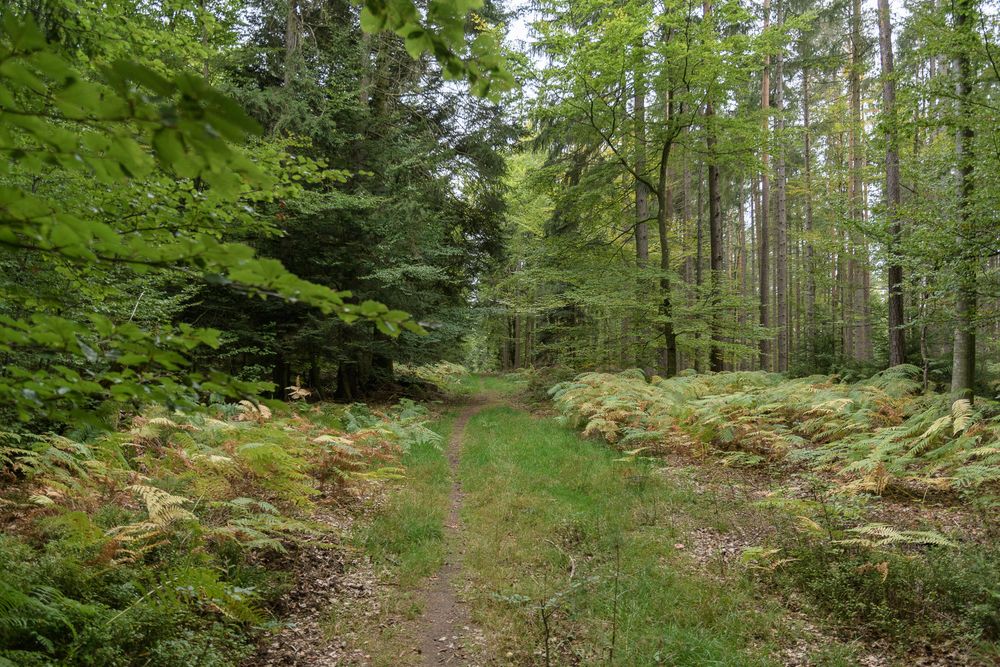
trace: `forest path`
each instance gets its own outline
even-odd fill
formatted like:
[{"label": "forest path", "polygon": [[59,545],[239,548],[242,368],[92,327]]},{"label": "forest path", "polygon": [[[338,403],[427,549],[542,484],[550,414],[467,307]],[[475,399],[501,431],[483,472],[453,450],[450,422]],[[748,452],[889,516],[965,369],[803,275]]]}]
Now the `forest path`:
[{"label": "forest path", "polygon": [[[584,664],[755,667],[868,664],[850,660],[824,660],[817,656],[835,642],[821,641],[777,601],[760,595],[738,570],[705,567],[694,554],[700,531],[738,529],[749,510],[748,503],[698,491],[693,480],[668,474],[655,463],[627,456],[593,440],[586,440],[552,416],[533,413],[509,390],[491,400],[481,390],[453,424],[447,455],[452,470],[451,511],[446,522],[446,565],[428,587],[421,628],[423,665],[563,665]],[[479,627],[469,625],[473,610]]]},{"label": "forest path", "polygon": [[424,592],[425,606],[421,621],[419,650],[422,665],[469,665],[471,658],[468,654],[468,645],[472,638],[472,629],[468,605],[457,593],[464,555],[461,537],[461,510],[463,494],[458,471],[466,425],[475,414],[497,401],[492,395],[475,394],[462,409],[455,421],[445,449],[451,477],[448,512],[444,527],[446,551],[442,567],[429,581]]}]

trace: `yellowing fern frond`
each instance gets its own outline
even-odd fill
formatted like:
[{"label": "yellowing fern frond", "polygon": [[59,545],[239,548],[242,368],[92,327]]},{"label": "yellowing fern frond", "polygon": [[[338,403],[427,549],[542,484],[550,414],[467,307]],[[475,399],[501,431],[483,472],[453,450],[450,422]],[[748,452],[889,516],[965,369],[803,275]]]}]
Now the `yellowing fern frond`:
[{"label": "yellowing fern frond", "polygon": [[254,403],[248,400],[241,400],[238,404],[241,411],[236,418],[237,421],[254,421],[261,423],[268,421],[272,418],[272,412],[267,406],[259,403]]},{"label": "yellowing fern frond", "polygon": [[893,545],[927,545],[953,547],[958,546],[942,535],[932,531],[921,531],[901,530],[884,523],[873,523],[849,529],[847,531],[863,536],[859,538],[850,538],[837,541],[842,544],[854,544],[863,546],[874,547]]},{"label": "yellowing fern frond", "polygon": [[973,408],[971,402],[967,399],[959,399],[952,404],[951,411],[953,421],[952,425],[953,435],[956,435],[966,430],[973,420]]}]

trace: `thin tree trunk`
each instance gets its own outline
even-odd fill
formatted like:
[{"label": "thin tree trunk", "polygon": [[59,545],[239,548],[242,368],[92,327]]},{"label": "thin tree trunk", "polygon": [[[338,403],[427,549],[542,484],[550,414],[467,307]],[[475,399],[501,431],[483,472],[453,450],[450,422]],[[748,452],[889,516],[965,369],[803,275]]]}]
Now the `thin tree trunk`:
[{"label": "thin tree trunk", "polygon": [[[759,272],[760,324],[764,331],[764,335],[760,341],[760,367],[764,370],[771,370],[771,348],[768,330],[770,326],[770,286],[769,245],[768,241],[769,229],[768,221],[770,201],[769,184],[769,156],[767,147],[770,103],[770,55],[766,57],[762,74],[761,97],[761,107],[764,117],[764,139],[765,145],[762,157],[761,184],[761,205],[759,213],[758,245],[759,259]],[[770,22],[770,0],[764,0],[764,30],[768,29]]]},{"label": "thin tree trunk", "polygon": [[673,194],[669,175],[669,157],[672,143],[672,138],[662,146],[659,182],[659,203],[657,215],[658,232],[661,250],[660,265],[660,288],[661,294],[660,313],[664,320],[662,327],[662,334],[664,338],[664,362],[666,376],[671,377],[677,374],[678,369],[676,335],[673,324],[672,316],[671,283],[669,275],[670,263],[668,230],[670,213],[672,209]]},{"label": "thin tree trunk", "polygon": [[[682,294],[685,304],[689,305],[693,303],[692,295],[694,291],[691,286],[695,284],[695,262],[690,250],[693,236],[692,232],[695,221],[693,210],[692,179],[689,150],[686,146],[683,152],[682,199],[682,216],[683,221],[682,230],[683,234],[682,249],[684,255],[683,272],[683,290]],[[686,368],[691,365],[685,354],[678,350],[678,369]]]},{"label": "thin tree trunk", "polygon": [[513,336],[514,340],[513,361],[513,368],[517,369],[521,368],[522,354],[522,342],[523,338],[522,327],[522,318],[520,314],[514,314],[514,331]]},{"label": "thin tree trunk", "polygon": [[[693,199],[691,191],[692,189],[692,181],[688,150],[686,149],[683,154],[682,197],[682,202],[684,225],[684,235],[686,243],[690,243],[690,232],[694,219],[692,204]],[[684,276],[685,282],[689,285],[694,282],[694,261],[689,252],[685,253],[684,270]]]},{"label": "thin tree trunk", "polygon": [[299,47],[301,29],[298,14],[298,0],[288,0],[288,8],[286,16],[285,55],[284,77],[283,82],[285,86],[289,85],[292,79],[296,69],[296,65],[295,61]]},{"label": "thin tree trunk", "polygon": [[[645,104],[646,90],[643,78],[643,46],[641,39],[636,45],[636,65],[633,73],[634,81],[634,124],[635,146],[635,172],[643,178],[635,181],[635,223],[634,234],[636,257],[636,265],[640,270],[635,287],[637,291],[636,298],[637,305],[643,303],[643,293],[648,289],[642,269],[648,266],[649,258],[649,203],[650,191],[645,180],[646,162],[646,121]],[[642,330],[640,326],[635,326],[631,339],[626,338],[623,342],[631,341],[634,348],[634,365],[641,368],[644,364],[644,356],[642,352],[641,337]],[[635,315],[639,323],[644,319],[641,311]]]},{"label": "thin tree trunk", "polygon": [[201,44],[205,51],[206,57],[202,65],[202,76],[207,80],[209,79],[210,71],[209,59],[207,54],[209,53],[209,38],[207,26],[207,17],[206,0],[199,0],[199,8],[200,12],[198,18],[200,25],[200,32]]},{"label": "thin tree trunk", "polygon": [[362,31],[359,42],[360,60],[361,70],[358,89],[359,101],[363,107],[367,107],[370,101],[372,82],[372,59],[371,48],[372,36],[370,33]]},{"label": "thin tree trunk", "polygon": [[805,198],[804,206],[806,243],[805,248],[806,296],[806,342],[807,354],[810,364],[815,363],[816,340],[816,287],[813,244],[812,237],[814,223],[813,218],[811,168],[811,140],[809,82],[809,70],[806,66],[802,69],[802,91],[804,138],[804,164]]},{"label": "thin tree trunk", "polygon": [[[850,217],[856,224],[862,221],[864,208],[862,174],[864,158],[860,143],[860,135],[862,130],[861,97],[862,40],[861,25],[861,0],[853,0],[851,20],[851,67],[849,80],[851,121],[849,138],[850,142],[850,170],[849,201]],[[848,264],[848,288],[851,293],[848,316],[845,354],[853,355],[854,359],[863,360],[867,358],[867,344],[864,336],[866,324],[864,314],[867,309],[865,283],[867,268],[867,256],[858,258],[859,250],[852,234],[848,234],[848,241],[850,256]]]},{"label": "thin tree trunk", "polygon": [[776,300],[777,352],[777,371],[782,372],[788,371],[789,347],[788,299],[789,295],[788,262],[788,230],[786,188],[786,176],[784,152],[782,143],[784,130],[783,105],[783,53],[779,52],[776,58],[775,69],[775,107],[776,111],[775,132],[777,147],[775,163],[776,227]]},{"label": "thin tree trunk", "polygon": [[803,295],[802,282],[803,268],[803,256],[801,239],[802,231],[801,223],[796,230],[798,239],[792,245],[794,252],[793,270],[790,270],[790,275],[794,277],[794,290],[795,294],[794,307],[790,316],[790,333],[791,339],[789,357],[789,363],[798,358],[802,349],[802,329]]},{"label": "thin tree trunk", "polygon": [[952,380],[951,391],[954,398],[973,400],[975,376],[975,324],[977,303],[976,294],[976,262],[972,245],[976,242],[974,213],[971,209],[975,186],[973,178],[974,156],[971,100],[973,71],[968,50],[974,37],[974,0],[953,0],[954,28],[958,38],[953,65],[957,78],[955,92],[958,103],[958,124],[955,142],[958,180],[959,224],[957,244],[959,257],[957,266],[958,286],[956,301],[956,322],[954,332]]},{"label": "thin tree trunk", "polygon": [[[719,302],[721,297],[723,265],[723,250],[720,178],[715,151],[716,141],[714,122],[714,108],[711,94],[708,95],[704,113],[708,167],[708,194],[710,250],[709,345],[709,367],[712,372],[719,372],[723,370],[722,350],[718,343],[720,334],[718,318]],[[705,22],[712,24],[712,0],[703,0],[703,15]]]},{"label": "thin tree trunk", "polygon": [[[648,228],[649,210],[649,190],[645,182],[637,179],[635,185],[635,207],[636,223],[634,232],[637,266],[644,267],[648,264],[649,254],[649,232]],[[634,127],[636,145],[635,168],[637,174],[643,175],[645,171],[645,149],[646,145],[645,136],[645,97],[646,93],[641,70],[638,64],[634,73]]]},{"label": "thin tree trunk", "polygon": [[[840,343],[840,357],[847,359],[850,355],[850,330],[847,318],[847,304],[850,298],[850,292],[848,278],[848,259],[847,246],[843,224],[836,224],[835,234],[836,240],[835,279],[832,284],[831,303],[831,322],[836,324],[833,332],[835,341],[839,339]],[[844,134],[841,130],[830,140],[836,142],[835,158],[837,166],[837,174],[845,174],[845,141]],[[837,197],[842,199],[847,189],[842,177],[838,176],[834,190]],[[839,336],[837,336],[836,326],[839,326]]]},{"label": "thin tree trunk", "polygon": [[[698,162],[698,178],[696,190],[696,211],[695,222],[696,248],[695,271],[695,285],[694,302],[700,305],[702,301],[703,289],[704,244],[703,221],[704,206],[703,197],[703,180],[701,176],[702,163]],[[694,368],[698,373],[703,372],[703,356],[700,344],[701,334],[700,330],[694,334],[695,340],[699,342],[695,350]]]},{"label": "thin tree trunk", "polygon": [[[737,270],[738,282],[742,299],[749,299],[751,290],[748,278],[748,266],[747,255],[748,249],[746,231],[746,205],[744,193],[744,186],[745,182],[741,176],[737,190],[738,195],[738,223],[739,227],[738,240],[739,245]],[[737,322],[740,342],[745,344],[746,340],[745,334],[747,319],[747,311],[740,305]],[[746,361],[741,358],[737,367],[744,370]]]},{"label": "thin tree trunk", "polygon": [[750,284],[748,292],[748,296],[755,297],[759,282],[757,272],[758,256],[756,234],[760,209],[759,182],[758,175],[754,174],[751,178],[751,217],[749,229],[750,235],[750,246],[749,250],[750,268]]},{"label": "thin tree trunk", "polygon": [[929,296],[929,283],[927,275],[923,277],[923,284],[920,296],[919,309],[919,313],[921,321],[920,334],[920,344],[922,379],[922,389],[926,392],[929,386],[929,372],[930,360],[927,333],[928,335],[928,328],[927,315]]}]

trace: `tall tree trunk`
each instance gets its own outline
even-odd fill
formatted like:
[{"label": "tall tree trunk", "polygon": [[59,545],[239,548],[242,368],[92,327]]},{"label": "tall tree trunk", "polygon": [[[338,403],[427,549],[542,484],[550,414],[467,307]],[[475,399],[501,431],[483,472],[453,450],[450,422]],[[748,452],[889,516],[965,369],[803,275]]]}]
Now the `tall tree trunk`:
[{"label": "tall tree trunk", "polygon": [[[674,328],[671,292],[670,265],[669,222],[674,210],[674,197],[669,166],[669,160],[673,144],[680,126],[675,122],[673,104],[673,94],[669,83],[663,95],[663,124],[667,131],[660,149],[660,155],[656,196],[658,201],[657,218],[658,239],[660,246],[660,303],[659,307],[660,315],[663,320],[661,332],[664,340],[661,361],[665,375],[671,377],[677,374],[678,367],[676,334]],[[673,34],[667,30],[662,37],[668,44]]]},{"label": "tall tree trunk", "polygon": [[[682,294],[684,303],[690,306],[692,302],[693,286],[695,279],[695,262],[690,250],[690,242],[693,237],[692,233],[694,222],[692,187],[692,171],[690,163],[690,151],[688,147],[684,147],[682,154],[682,165],[681,230],[683,238],[681,240],[681,249],[684,254],[683,267],[683,289]],[[687,368],[690,364],[684,353],[678,349],[678,369]],[[682,115],[684,112],[684,104],[680,105]]]},{"label": "tall tree trunk", "polygon": [[920,292],[920,299],[918,307],[918,312],[921,324],[920,329],[920,344],[922,379],[922,389],[926,392],[929,386],[930,356],[928,342],[928,323],[927,319],[928,303],[930,297],[929,290],[929,280],[926,274],[922,277],[922,288]]},{"label": "tall tree trunk", "polygon": [[360,75],[358,89],[359,101],[362,106],[367,107],[370,101],[372,81],[372,34],[362,31],[359,42]]},{"label": "tall tree trunk", "polygon": [[[634,186],[635,204],[635,221],[634,236],[636,256],[636,265],[640,270],[648,266],[649,258],[649,205],[650,191],[645,179],[646,163],[646,112],[645,105],[646,89],[643,77],[644,61],[642,40],[635,45],[634,100],[635,172],[642,178],[637,178]],[[642,329],[638,324],[643,318],[641,309],[635,316],[637,323],[630,338],[624,338],[623,342],[631,341],[634,353],[634,365],[639,368],[644,366],[643,348],[641,344]],[[645,278],[641,270],[635,285],[637,305],[642,303],[644,293],[651,287],[645,284]]]},{"label": "tall tree trunk", "polygon": [[[850,172],[849,199],[850,219],[860,228],[864,213],[863,185],[862,181],[864,158],[860,142],[860,135],[862,131],[861,92],[862,49],[861,16],[861,0],[853,0],[851,19],[851,65],[849,81],[850,95]],[[864,316],[867,310],[867,294],[865,288],[867,265],[867,254],[861,257],[855,233],[848,234],[849,255],[848,268],[848,289],[851,295],[848,309],[847,336],[845,340],[845,354],[851,354],[855,359],[863,360],[867,359],[868,345],[865,336],[867,323]]]},{"label": "tall tree trunk", "polygon": [[750,195],[751,213],[749,229],[750,237],[750,244],[748,252],[750,268],[750,280],[748,292],[748,296],[752,297],[756,296],[759,283],[757,272],[758,268],[757,234],[758,222],[760,211],[760,192],[758,175],[754,174],[751,178],[751,191]]},{"label": "tall tree trunk", "polygon": [[[689,152],[686,148],[683,153],[682,196],[683,233],[685,241],[689,243],[690,233],[694,218],[693,207],[691,168],[689,162]],[[689,287],[694,281],[694,261],[690,253],[686,251],[684,261],[684,279]]]},{"label": "tall tree trunk", "polygon": [[[711,91],[709,92],[704,114],[708,168],[708,191],[710,258],[709,341],[709,367],[712,372],[719,372],[723,370],[723,358],[719,340],[719,304],[721,297],[723,270],[723,248],[720,179],[716,153],[715,114]],[[703,0],[703,16],[705,21],[710,24],[714,34],[714,23],[712,23],[712,0]]]},{"label": "tall tree trunk", "polygon": [[[701,306],[703,293],[704,240],[703,223],[704,204],[703,199],[703,179],[701,175],[702,164],[699,160],[698,167],[698,177],[696,191],[696,211],[695,222],[696,228],[695,293],[694,301]],[[694,365],[695,371],[699,373],[703,372],[703,356],[701,348],[701,334],[700,330],[695,333],[694,337],[697,342],[695,352]]]},{"label": "tall tree trunk", "polygon": [[[649,231],[648,227],[649,211],[649,190],[645,181],[637,179],[635,183],[635,210],[636,222],[634,232],[636,256],[636,262],[639,267],[644,267],[648,264],[649,254]],[[646,92],[642,72],[638,64],[634,73],[634,100],[635,166],[636,174],[644,175],[646,162],[645,153],[646,146],[645,137],[645,100]]]},{"label": "tall tree trunk", "polygon": [[513,368],[517,369],[521,368],[522,356],[523,352],[522,345],[523,338],[522,323],[522,317],[519,313],[515,313],[514,318],[514,331],[513,336],[514,340],[513,361]]},{"label": "tall tree trunk", "polygon": [[523,355],[524,353],[523,367],[527,368],[532,366],[532,341],[534,330],[534,316],[528,314],[525,318],[524,333],[525,337]]},{"label": "tall tree trunk", "polygon": [[[672,138],[664,142],[661,151],[658,188],[659,189],[657,219],[658,232],[661,250],[660,265],[660,289],[661,295],[660,314],[663,319],[662,332],[664,339],[663,361],[665,374],[668,378],[676,375],[678,370],[676,337],[672,317],[671,283],[669,275],[670,265],[669,240],[668,236],[669,226],[669,217],[673,208],[673,193],[670,180],[669,167],[669,158],[673,140]],[[669,103],[667,113],[669,120]]]},{"label": "tall tree trunk", "polygon": [[809,67],[802,67],[802,85],[804,161],[805,200],[804,204],[806,245],[805,250],[806,296],[806,343],[807,353],[810,364],[815,363],[816,341],[816,287],[813,244],[812,237],[814,222],[813,218],[811,168],[811,139],[809,81]]},{"label": "tall tree trunk", "polygon": [[700,299],[702,290],[704,257],[703,246],[703,221],[704,205],[703,192],[704,192],[700,169],[701,165],[699,162],[699,176],[696,189],[696,204],[695,227],[696,243],[695,266],[695,281],[697,297]]},{"label": "tall tree trunk", "polygon": [[503,337],[500,352],[500,371],[507,371],[510,367],[510,339],[506,332],[509,328],[508,324],[505,320],[505,334]]},{"label": "tall tree trunk", "polygon": [[803,257],[802,246],[803,228],[800,221],[796,231],[798,239],[791,244],[794,251],[794,258],[791,264],[789,275],[794,277],[794,306],[790,315],[790,340],[789,365],[799,355],[802,348],[802,323],[803,303],[802,294]]},{"label": "tall tree trunk", "polygon": [[296,69],[296,59],[301,37],[301,29],[300,20],[298,14],[298,4],[299,0],[288,0],[288,5],[286,17],[285,52],[284,77],[283,82],[285,86],[289,85],[292,79]]},{"label": "tall tree trunk", "polygon": [[[837,342],[840,342],[840,356],[844,358],[848,357],[848,343],[849,329],[847,321],[846,306],[848,295],[846,243],[843,224],[835,224],[834,234],[836,241],[836,251],[834,261],[834,279],[831,284],[831,335],[833,342],[833,353],[837,354]],[[829,141],[834,145],[834,158],[837,174],[845,174],[845,144],[844,133],[841,131],[829,137]],[[827,195],[842,198],[846,192],[846,187],[842,177],[838,176],[835,182],[827,181]]]},{"label": "tall tree trunk", "polygon": [[956,129],[956,155],[959,213],[957,246],[959,259],[957,267],[958,287],[956,298],[956,322],[954,332],[952,380],[951,391],[954,398],[973,399],[975,376],[975,326],[977,302],[976,265],[974,250],[976,226],[971,204],[975,188],[973,177],[974,157],[972,118],[972,86],[973,72],[969,51],[975,38],[974,31],[975,0],[953,0],[953,22],[957,39],[953,65],[957,78],[955,93],[958,103],[958,125]]},{"label": "tall tree trunk", "polygon": [[204,79],[208,80],[210,74],[209,55],[209,38],[207,25],[208,13],[206,6],[206,0],[199,0],[199,10],[198,21],[200,25],[200,38],[206,57],[202,65],[202,74]]},{"label": "tall tree trunk", "polygon": [[[751,296],[751,290],[749,280],[747,255],[748,251],[746,229],[746,205],[744,189],[745,182],[741,176],[738,188],[738,223],[739,227],[738,236],[738,253],[737,274],[741,297],[748,300]],[[738,310],[737,329],[740,333],[739,339],[741,343],[746,344],[745,336],[742,332],[746,331],[747,315],[746,309],[741,306]],[[741,370],[745,368],[745,360],[740,359],[737,367]]]},{"label": "tall tree trunk", "polygon": [[[762,156],[761,185],[761,205],[759,213],[758,245],[759,259],[759,272],[760,324],[765,333],[760,342],[760,367],[764,370],[771,370],[771,348],[769,336],[770,318],[770,303],[769,226],[768,222],[770,202],[769,167],[769,155],[767,146],[768,136],[770,101],[770,56],[767,54],[762,72],[761,97],[761,107],[764,117],[764,150]],[[770,24],[770,0],[764,0],[764,29],[767,30]]]},{"label": "tall tree trunk", "polygon": [[780,52],[776,56],[775,71],[775,108],[776,112],[775,129],[776,153],[775,168],[776,224],[775,234],[776,246],[776,313],[777,339],[777,371],[782,372],[788,371],[789,347],[788,299],[789,295],[788,262],[788,235],[786,174],[783,141],[784,128],[783,105],[783,66],[784,54]]},{"label": "tall tree trunk", "polygon": [[888,0],[879,0],[879,38],[883,87],[882,112],[884,116],[883,123],[886,133],[886,162],[885,169],[886,189],[885,194],[887,214],[890,222],[888,281],[888,322],[889,366],[906,363],[903,281],[903,272],[898,256],[902,227],[898,209],[901,202],[900,171],[895,102],[894,59],[891,29],[891,14]]},{"label": "tall tree trunk", "polygon": [[[712,132],[709,132],[708,148],[710,163],[708,167],[708,184],[710,275],[710,295],[709,304],[710,310],[709,343],[710,347],[709,360],[709,369],[714,372],[723,371],[723,355],[719,343],[720,337],[719,314],[723,279],[723,252],[721,198],[719,180],[719,170],[715,162],[714,152],[715,148],[715,140]],[[710,103],[707,108],[711,110]]]}]

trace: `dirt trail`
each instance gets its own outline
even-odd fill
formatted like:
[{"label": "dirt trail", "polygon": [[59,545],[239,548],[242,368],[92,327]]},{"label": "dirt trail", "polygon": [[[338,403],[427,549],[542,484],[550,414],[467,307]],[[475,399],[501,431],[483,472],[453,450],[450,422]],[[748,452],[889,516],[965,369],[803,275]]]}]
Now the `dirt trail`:
[{"label": "dirt trail", "polygon": [[452,482],[449,501],[449,512],[444,526],[446,550],[444,564],[438,573],[431,578],[424,592],[425,606],[419,633],[420,643],[421,664],[429,666],[448,665],[475,665],[474,644],[478,643],[478,635],[472,627],[467,604],[456,593],[464,552],[459,534],[461,530],[460,510],[463,496],[458,475],[458,468],[465,427],[471,417],[489,404],[489,400],[475,396],[462,410],[453,425],[446,452],[451,472]]}]

